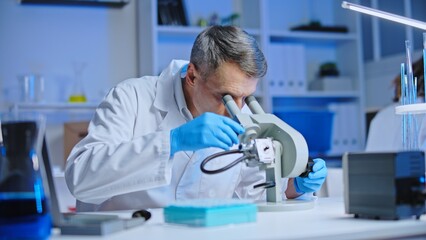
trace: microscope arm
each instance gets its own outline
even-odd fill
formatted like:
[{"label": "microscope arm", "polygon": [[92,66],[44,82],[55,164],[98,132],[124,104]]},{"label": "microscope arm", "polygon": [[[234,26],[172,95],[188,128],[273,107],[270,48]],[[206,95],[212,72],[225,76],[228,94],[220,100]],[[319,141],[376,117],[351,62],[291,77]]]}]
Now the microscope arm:
[{"label": "microscope arm", "polygon": [[[266,181],[264,185],[271,185],[267,189],[267,202],[282,202],[281,187],[281,178],[292,178],[300,176],[307,169],[308,155],[308,146],[303,136],[297,131],[280,119],[274,115],[265,113],[256,99],[252,96],[246,97],[246,103],[252,112],[252,115],[242,113],[231,96],[227,95],[223,97],[223,101],[232,118],[238,121],[246,130],[244,134],[240,136],[240,141],[242,145],[249,149],[256,149],[256,157],[246,160],[247,166],[259,166],[266,174]],[[270,149],[274,150],[270,154]],[[254,151],[250,150],[251,154]]]},{"label": "microscope arm", "polygon": [[281,166],[281,177],[296,177],[305,171],[308,160],[308,146],[303,136],[299,132],[274,115],[265,113],[256,99],[252,96],[247,97],[245,101],[253,114],[251,115],[242,113],[231,96],[225,95],[223,100],[228,111],[235,120],[239,121],[246,131],[240,138],[242,144],[249,144],[252,140],[260,138],[269,138],[279,143],[273,145],[281,144],[281,153],[275,156],[275,160],[280,160]]}]

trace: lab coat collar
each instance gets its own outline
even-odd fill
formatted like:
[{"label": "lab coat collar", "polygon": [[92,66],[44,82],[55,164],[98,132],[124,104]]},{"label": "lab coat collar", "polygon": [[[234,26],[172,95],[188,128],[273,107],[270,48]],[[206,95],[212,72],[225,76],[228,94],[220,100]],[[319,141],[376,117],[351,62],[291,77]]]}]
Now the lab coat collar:
[{"label": "lab coat collar", "polygon": [[182,116],[188,121],[193,119],[193,117],[187,106],[184,93],[183,90],[183,82],[186,75],[186,71],[188,64],[187,64],[182,67],[182,69],[180,75],[180,79],[176,79],[174,83],[174,94],[178,108]]},{"label": "lab coat collar", "polygon": [[[177,81],[181,81],[180,76],[180,71],[182,67],[189,63],[188,61],[180,60],[172,60],[168,67],[161,73],[157,82],[156,90],[157,92],[154,102],[154,106],[158,109],[167,112],[169,112],[171,108],[175,107],[180,102],[176,102],[175,95],[176,97],[176,88],[174,83]],[[183,92],[180,96],[183,97]],[[177,106],[180,108],[181,110],[181,106]]]}]

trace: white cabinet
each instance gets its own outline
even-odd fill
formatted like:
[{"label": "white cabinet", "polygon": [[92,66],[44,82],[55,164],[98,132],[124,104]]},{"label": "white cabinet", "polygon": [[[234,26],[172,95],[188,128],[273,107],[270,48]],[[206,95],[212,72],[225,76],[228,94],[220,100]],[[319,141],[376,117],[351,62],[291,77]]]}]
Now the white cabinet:
[{"label": "white cabinet", "polygon": [[[364,87],[360,35],[360,18],[358,14],[341,8],[341,0],[323,0],[319,1],[307,0],[294,1],[286,0],[210,0],[206,1],[190,0],[183,0],[189,26],[171,26],[157,25],[157,0],[138,1],[139,47],[139,67],[141,75],[158,75],[165,66],[174,58],[189,59],[191,49],[194,39],[203,28],[195,25],[200,18],[208,19],[213,13],[222,18],[238,12],[239,16],[238,24],[257,39],[268,60],[268,75],[262,80],[256,95],[267,112],[291,114],[289,112],[323,112],[332,111],[333,117],[331,150],[311,153],[315,155],[339,155],[345,151],[354,151],[363,149],[365,140],[365,129],[363,92]],[[317,79],[320,65],[329,62],[336,63],[340,75],[338,80],[346,81],[346,88],[329,90],[310,90],[309,86]],[[311,20],[320,21],[323,26],[347,26],[348,32],[295,31],[289,30],[296,25],[308,24]],[[310,129],[311,141],[322,142],[323,138],[314,139],[325,127],[305,116],[299,121]],[[286,82],[290,78],[299,79],[292,82]]]}]

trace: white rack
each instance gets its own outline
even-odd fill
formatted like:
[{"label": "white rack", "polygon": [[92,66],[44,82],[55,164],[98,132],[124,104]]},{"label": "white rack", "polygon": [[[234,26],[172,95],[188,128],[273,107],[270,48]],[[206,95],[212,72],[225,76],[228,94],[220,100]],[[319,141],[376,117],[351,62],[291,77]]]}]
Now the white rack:
[{"label": "white rack", "polygon": [[402,105],[395,107],[395,113],[400,115],[403,114],[411,113],[412,114],[421,114],[426,113],[426,103],[419,103],[415,104]]}]

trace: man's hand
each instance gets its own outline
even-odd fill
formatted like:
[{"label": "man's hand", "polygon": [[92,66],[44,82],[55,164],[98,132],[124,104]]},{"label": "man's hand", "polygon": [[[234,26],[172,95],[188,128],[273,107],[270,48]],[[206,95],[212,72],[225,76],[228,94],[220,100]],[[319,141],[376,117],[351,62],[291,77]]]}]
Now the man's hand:
[{"label": "man's hand", "polygon": [[205,113],[189,122],[179,127],[172,130],[170,135],[171,137],[171,155],[179,151],[192,151],[209,147],[218,147],[227,150],[233,145],[239,143],[238,135],[246,131],[243,127],[233,120],[227,117],[212,113]]},{"label": "man's hand", "polygon": [[304,193],[315,192],[319,190],[324,182],[327,175],[327,170],[325,162],[323,159],[318,158],[313,160],[314,164],[312,168],[312,172],[309,173],[307,177],[299,177],[295,178],[294,182],[295,188],[298,193]]}]

